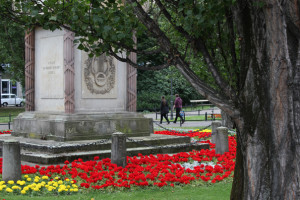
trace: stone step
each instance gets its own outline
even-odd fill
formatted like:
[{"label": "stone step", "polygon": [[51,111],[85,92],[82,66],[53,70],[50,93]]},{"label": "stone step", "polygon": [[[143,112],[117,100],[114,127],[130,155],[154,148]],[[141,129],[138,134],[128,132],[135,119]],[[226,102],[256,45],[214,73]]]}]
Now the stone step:
[{"label": "stone step", "polygon": [[[100,159],[106,158],[110,158],[110,150],[83,151],[64,153],[53,154],[47,153],[41,153],[23,150],[21,152],[21,157],[22,161],[24,161],[32,163],[45,164],[45,165],[62,163],[67,160],[71,162],[72,161],[80,158],[84,160],[93,160],[95,156],[99,156]],[[155,154],[171,154],[181,152],[186,152],[194,150],[209,149],[209,144],[197,143],[194,144],[189,143],[185,144],[175,144],[159,146],[145,147],[127,148],[127,156],[136,156],[140,153],[144,155]]]},{"label": "stone step", "polygon": [[[2,155],[2,147],[3,141],[10,139],[16,140],[20,142],[21,148],[23,150],[29,151],[33,153],[51,153],[49,154],[66,153],[80,151],[88,151],[111,150],[111,139],[89,140],[60,142],[52,140],[44,140],[28,138],[9,136],[8,134],[4,136],[0,136],[0,152]],[[130,137],[127,139],[126,146],[128,148],[132,148],[154,146],[160,146],[172,144],[181,144],[190,143],[190,137],[178,136],[161,135],[155,134],[150,134],[150,136],[138,137]]]}]

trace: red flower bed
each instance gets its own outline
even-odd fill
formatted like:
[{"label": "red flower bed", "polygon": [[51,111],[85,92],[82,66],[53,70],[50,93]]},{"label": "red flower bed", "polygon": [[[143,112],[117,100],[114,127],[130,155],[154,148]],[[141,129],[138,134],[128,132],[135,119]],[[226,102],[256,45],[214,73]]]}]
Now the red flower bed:
[{"label": "red flower bed", "polygon": [[[229,136],[229,151],[221,155],[215,153],[214,145],[208,140],[201,142],[210,144],[211,149],[198,151],[183,152],[172,155],[165,154],[151,155],[140,155],[132,157],[127,157],[127,166],[124,168],[111,163],[109,158],[99,160],[99,157],[95,157],[92,161],[85,161],[78,159],[72,162],[66,161],[64,166],[56,166],[52,165],[47,167],[41,167],[37,165],[33,167],[22,165],[22,174],[38,174],[42,176],[46,175],[53,178],[59,175],[63,180],[68,178],[74,181],[83,188],[90,188],[99,189],[108,187],[125,188],[129,188],[135,186],[143,187],[152,185],[158,187],[179,185],[182,184],[188,184],[195,180],[215,183],[233,175],[235,165],[236,147],[236,142],[235,137]],[[208,137],[210,133],[205,133],[199,132],[197,133],[186,133],[187,136],[201,138]],[[182,167],[182,164],[188,162],[192,163],[196,161],[200,164],[191,169]],[[168,132],[156,132],[156,134],[175,134]],[[2,174],[2,160],[0,157],[0,171]],[[209,165],[212,161],[215,165]]]},{"label": "red flower bed", "polygon": [[11,134],[11,130],[6,130],[8,131],[0,131],[0,135],[5,134]]}]

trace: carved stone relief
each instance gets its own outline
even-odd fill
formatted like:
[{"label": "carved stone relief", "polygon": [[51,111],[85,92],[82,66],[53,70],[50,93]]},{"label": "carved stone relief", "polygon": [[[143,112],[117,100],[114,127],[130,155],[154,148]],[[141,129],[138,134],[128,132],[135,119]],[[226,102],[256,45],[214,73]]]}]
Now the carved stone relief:
[{"label": "carved stone relief", "polygon": [[116,66],[113,57],[104,55],[97,57],[85,57],[83,61],[83,87],[84,85],[83,92],[83,98],[116,98]]},{"label": "carved stone relief", "polygon": [[84,76],[85,82],[89,91],[92,93],[99,94],[105,94],[111,91],[115,84],[115,66],[113,60],[113,58],[109,56],[105,56],[104,54],[99,57],[95,57],[89,58],[87,59],[85,68],[84,69]]}]

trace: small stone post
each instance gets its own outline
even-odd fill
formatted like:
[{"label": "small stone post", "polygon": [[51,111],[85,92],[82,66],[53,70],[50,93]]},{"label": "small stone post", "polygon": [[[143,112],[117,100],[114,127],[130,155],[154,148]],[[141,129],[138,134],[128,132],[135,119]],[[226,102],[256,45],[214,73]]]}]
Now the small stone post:
[{"label": "small stone post", "polygon": [[229,151],[228,136],[228,128],[224,127],[218,127],[217,129],[216,140],[215,153],[218,154],[222,154]]},{"label": "small stone post", "polygon": [[215,143],[214,144],[216,143],[216,138],[217,128],[222,126],[222,125],[221,121],[213,121],[211,124],[212,128],[211,143]]},{"label": "small stone post", "polygon": [[127,165],[126,160],[126,136],[124,133],[118,132],[112,134],[111,154],[111,163],[118,164],[116,165],[124,167]]},{"label": "small stone post", "polygon": [[20,148],[20,144],[18,141],[14,140],[7,140],[3,142],[3,164],[2,177],[3,181],[7,181],[12,180],[14,181],[21,180],[21,163]]}]

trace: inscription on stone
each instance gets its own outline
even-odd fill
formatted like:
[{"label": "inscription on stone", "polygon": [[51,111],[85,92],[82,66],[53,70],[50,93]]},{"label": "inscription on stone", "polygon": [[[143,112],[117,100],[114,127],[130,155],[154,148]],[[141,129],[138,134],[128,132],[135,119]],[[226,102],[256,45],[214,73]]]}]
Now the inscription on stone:
[{"label": "inscription on stone", "polygon": [[[62,37],[59,36],[57,37],[42,38],[41,41],[42,52],[40,52],[41,56],[41,67],[40,65],[41,73],[40,71],[41,77],[41,87],[42,85],[41,96],[43,98],[62,98],[64,97],[63,88],[64,82],[63,75],[63,47],[55,44],[63,44],[58,41],[62,41]],[[45,47],[48,46],[47,48]]]}]

